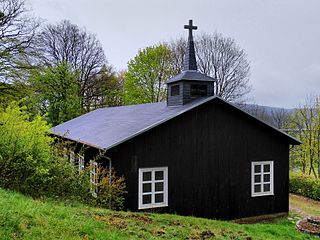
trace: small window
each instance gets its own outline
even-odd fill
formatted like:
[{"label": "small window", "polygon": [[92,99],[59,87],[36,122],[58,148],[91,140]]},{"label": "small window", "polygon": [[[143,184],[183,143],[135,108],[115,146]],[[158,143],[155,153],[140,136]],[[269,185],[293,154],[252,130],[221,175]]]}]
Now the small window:
[{"label": "small window", "polygon": [[79,173],[81,173],[84,169],[85,167],[84,156],[79,154],[78,157],[78,161]]},{"label": "small window", "polygon": [[69,155],[68,157],[68,150],[65,146],[63,149],[63,157],[66,159],[68,159]]},{"label": "small window", "polygon": [[139,203],[138,208],[141,209],[160,207],[168,206],[168,167],[161,167],[159,168],[143,168],[139,169],[139,200],[138,198]]},{"label": "small window", "polygon": [[75,153],[72,151],[69,152],[69,157],[70,163],[73,163],[74,165],[75,161]]},{"label": "small window", "polygon": [[207,85],[201,84],[192,84],[190,87],[190,93],[191,97],[206,96],[207,96]]},{"label": "small window", "polygon": [[90,161],[90,190],[92,194],[92,196],[97,197],[98,187],[98,179],[97,170],[98,166],[97,162],[93,161]]},{"label": "small window", "polygon": [[273,195],[273,161],[262,161],[260,162],[252,162],[252,192],[252,197],[259,196]]},{"label": "small window", "polygon": [[171,88],[171,96],[175,96],[180,95],[180,85],[174,85],[176,86],[171,86],[170,90]]}]

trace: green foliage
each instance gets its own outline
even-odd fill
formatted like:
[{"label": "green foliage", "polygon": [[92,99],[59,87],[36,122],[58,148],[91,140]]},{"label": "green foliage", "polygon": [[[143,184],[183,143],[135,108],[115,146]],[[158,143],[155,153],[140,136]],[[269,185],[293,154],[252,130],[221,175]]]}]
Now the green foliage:
[{"label": "green foliage", "polygon": [[78,184],[76,188],[78,192],[77,200],[90,205],[94,206],[98,206],[106,208],[116,210],[122,210],[125,202],[126,186],[124,177],[118,177],[113,169],[110,170],[104,167],[97,167],[96,173],[97,171],[96,179],[97,177],[97,182],[95,186],[91,184],[90,178],[90,174],[93,168],[91,165],[79,174],[78,179],[79,179]]},{"label": "green foliage", "polygon": [[10,83],[12,84],[6,83],[4,83],[0,82],[0,107],[4,108],[8,106],[11,102],[16,101],[20,101],[18,100],[24,99],[25,103],[29,105],[30,99],[32,97],[33,93],[29,86],[20,82]]},{"label": "green foliage", "polygon": [[79,174],[74,164],[71,164],[65,156],[67,144],[63,143],[63,141],[55,140],[49,136],[49,127],[45,121],[40,117],[33,117],[15,103],[13,103],[5,109],[0,109],[0,133],[1,137],[0,146],[0,187],[11,189],[36,197],[64,198],[74,199],[94,205],[118,209],[123,207],[124,200],[125,186],[124,178],[118,178],[115,173],[111,170],[111,185],[109,185],[109,173],[107,169],[99,168],[98,175],[99,180],[98,185],[98,197],[94,198],[89,192],[90,186],[90,168],[87,168],[83,173]]},{"label": "green foliage", "polygon": [[174,72],[170,63],[171,61],[171,52],[168,46],[163,44],[160,44],[140,50],[136,56],[128,62],[128,70],[125,74],[124,91],[124,98],[125,104],[135,104],[153,102],[158,102],[164,100],[166,96],[166,82],[174,73]]},{"label": "green foliage", "polygon": [[97,196],[95,199],[95,205],[97,206],[106,207],[112,209],[118,210],[119,209],[123,209],[125,200],[124,196],[127,192],[126,191],[126,186],[124,177],[120,177],[116,176],[116,172],[112,169],[109,173],[109,169],[101,167],[98,167],[97,172],[98,182],[97,186],[98,190]]},{"label": "green foliage", "polygon": [[320,200],[320,179],[315,178],[305,174],[299,173],[290,172],[290,177],[289,190],[291,193],[295,193],[316,200]]},{"label": "green foliage", "polygon": [[308,235],[300,233],[295,229],[295,223],[288,220],[284,219],[270,223],[250,224],[238,224],[227,221],[220,221],[190,217],[184,217],[170,214],[138,213],[114,211],[98,208],[93,208],[73,202],[63,202],[36,200],[24,196],[20,194],[0,189],[0,233],[1,239],[39,239],[43,240],[48,239],[108,239],[112,240],[131,239],[237,239],[273,240],[298,239],[315,239]]},{"label": "green foliage", "polygon": [[78,183],[75,172],[74,167],[57,153],[58,149],[53,147],[53,139],[48,135],[49,131],[49,127],[45,121],[40,117],[33,117],[26,112],[25,108],[18,107],[16,103],[12,103],[6,109],[0,109],[0,133],[1,137],[0,146],[0,187],[13,189],[35,197],[47,196],[50,197],[60,196],[65,197],[74,195],[78,187]]},{"label": "green foliage", "polygon": [[316,177],[320,177],[320,101],[319,97],[310,97],[306,99],[305,104],[296,109],[291,115],[291,119],[290,120],[287,127],[289,129],[293,129],[294,131],[289,133],[300,139],[303,143],[299,146],[294,147],[290,153],[290,160],[291,168],[299,168],[301,172],[314,175]]},{"label": "green foliage", "polygon": [[80,115],[81,111],[80,104],[79,91],[79,87],[77,81],[78,74],[76,72],[72,71],[68,64],[64,63],[65,64],[60,64],[55,67],[51,67],[47,68],[42,71],[34,73],[30,80],[33,87],[38,94],[37,100],[38,104],[37,103],[41,115],[46,114],[46,118],[49,123],[55,126],[63,122],[67,121]]},{"label": "green foliage", "polygon": [[46,167],[51,155],[50,146],[52,139],[47,134],[49,128],[45,121],[41,118],[37,117],[29,121],[30,115],[14,104],[12,104],[5,109],[1,109],[0,114],[0,133],[1,137],[0,146],[0,183],[2,187],[16,189],[20,191],[26,192],[26,182],[32,181],[32,179],[41,178],[48,174],[48,168]]}]

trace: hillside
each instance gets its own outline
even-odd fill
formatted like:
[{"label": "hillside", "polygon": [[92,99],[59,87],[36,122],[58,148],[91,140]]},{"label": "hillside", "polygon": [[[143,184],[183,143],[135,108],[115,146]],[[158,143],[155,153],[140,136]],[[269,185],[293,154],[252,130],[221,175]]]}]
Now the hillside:
[{"label": "hillside", "polygon": [[76,203],[66,203],[51,201],[34,200],[20,194],[0,189],[0,233],[1,239],[161,239],[248,239],[313,239],[310,237],[297,232],[294,228],[294,224],[286,219],[279,220],[275,223],[265,223],[261,224],[241,225],[229,222],[218,221],[189,217],[184,217],[166,214],[135,213],[110,211],[104,209],[92,208]]}]

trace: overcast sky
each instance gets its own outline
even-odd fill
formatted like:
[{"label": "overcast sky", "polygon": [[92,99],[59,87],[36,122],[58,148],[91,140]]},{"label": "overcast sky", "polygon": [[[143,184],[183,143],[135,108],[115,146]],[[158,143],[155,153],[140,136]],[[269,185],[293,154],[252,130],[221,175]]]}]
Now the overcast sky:
[{"label": "overcast sky", "polygon": [[136,54],[139,49],[155,44],[161,41],[167,41],[180,36],[187,36],[187,32],[183,30],[183,25],[188,23],[188,19],[193,19],[199,30],[205,32],[219,32],[225,36],[234,38],[240,47],[246,51],[251,65],[251,74],[250,79],[253,90],[250,96],[253,102],[265,105],[281,107],[294,107],[303,101],[308,94],[319,94],[320,86],[320,0],[175,0],[27,0],[33,10],[33,14],[51,23],[66,19],[84,28],[88,31],[95,34],[102,44],[109,62],[117,69],[125,69],[128,61]]}]

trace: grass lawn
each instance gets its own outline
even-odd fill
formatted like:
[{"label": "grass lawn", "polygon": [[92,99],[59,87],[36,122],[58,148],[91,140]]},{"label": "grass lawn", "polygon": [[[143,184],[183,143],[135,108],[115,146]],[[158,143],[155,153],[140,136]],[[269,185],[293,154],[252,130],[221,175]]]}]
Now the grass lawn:
[{"label": "grass lawn", "polygon": [[68,203],[49,201],[34,200],[20,194],[0,189],[0,239],[109,239],[244,239],[248,240],[253,239],[315,239],[311,237],[300,233],[295,230],[294,222],[286,219],[281,219],[273,223],[247,224],[239,224],[228,222],[165,214],[153,214],[109,211],[109,210],[88,207],[77,203]]}]

